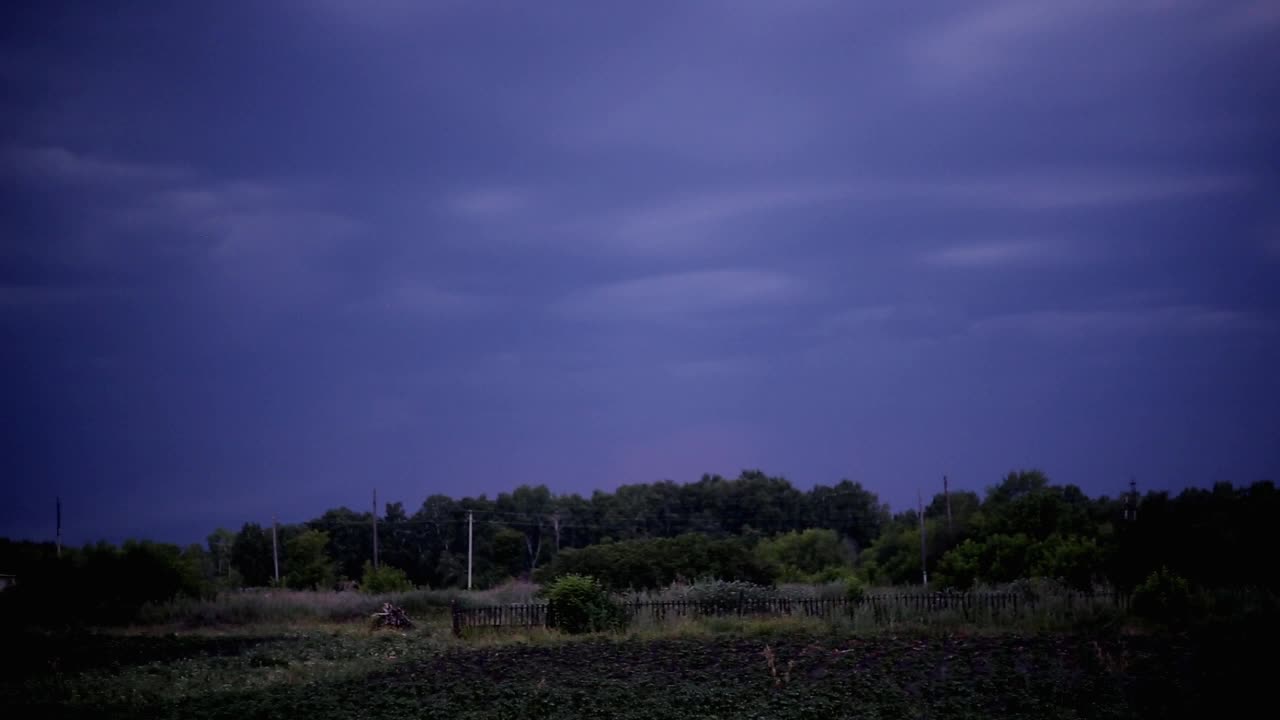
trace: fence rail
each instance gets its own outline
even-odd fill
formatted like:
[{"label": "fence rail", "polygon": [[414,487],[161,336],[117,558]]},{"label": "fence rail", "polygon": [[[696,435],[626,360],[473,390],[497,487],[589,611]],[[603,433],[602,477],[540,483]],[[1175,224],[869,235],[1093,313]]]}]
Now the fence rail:
[{"label": "fence rail", "polygon": [[[943,613],[951,613],[965,620],[1013,618],[1038,613],[1067,617],[1103,608],[1128,609],[1129,596],[1121,593],[1070,593],[1037,598],[1015,593],[898,593],[868,595],[858,599],[838,598],[751,598],[743,597],[709,600],[635,601],[620,603],[627,624],[640,622],[659,623],[674,619],[744,616],[803,617],[829,619],[861,612],[869,614],[873,621],[905,620]],[[451,607],[453,631],[456,635],[469,628],[544,628],[555,624],[545,603],[514,604],[497,606],[465,607],[455,601]]]}]

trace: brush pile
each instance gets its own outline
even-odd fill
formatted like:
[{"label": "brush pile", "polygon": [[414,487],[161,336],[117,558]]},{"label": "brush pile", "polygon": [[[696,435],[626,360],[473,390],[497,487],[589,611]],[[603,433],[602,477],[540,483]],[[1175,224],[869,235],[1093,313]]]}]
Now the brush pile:
[{"label": "brush pile", "polygon": [[402,630],[411,629],[414,625],[403,609],[387,601],[382,607],[381,611],[375,612],[372,616],[374,628],[388,628]]}]

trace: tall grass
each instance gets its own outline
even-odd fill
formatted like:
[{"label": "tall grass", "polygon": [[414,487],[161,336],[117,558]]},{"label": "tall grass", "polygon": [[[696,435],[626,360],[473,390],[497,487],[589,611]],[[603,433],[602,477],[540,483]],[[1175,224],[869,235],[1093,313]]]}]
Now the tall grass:
[{"label": "tall grass", "polygon": [[224,592],[211,599],[179,599],[165,603],[143,606],[136,619],[139,624],[176,624],[191,627],[269,623],[283,624],[302,622],[346,622],[367,619],[387,601],[404,608],[411,616],[422,618],[446,614],[453,603],[466,607],[501,605],[532,602],[538,587],[530,584],[513,582],[483,591],[470,591],[458,589],[422,590],[382,594],[369,594],[352,591],[305,591],[274,589],[258,589]]}]

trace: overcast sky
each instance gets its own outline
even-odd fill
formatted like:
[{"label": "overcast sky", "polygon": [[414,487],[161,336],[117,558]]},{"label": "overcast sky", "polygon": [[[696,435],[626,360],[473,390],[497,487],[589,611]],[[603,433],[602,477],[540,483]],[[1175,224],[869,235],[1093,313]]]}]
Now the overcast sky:
[{"label": "overcast sky", "polygon": [[759,468],[805,487],[850,477],[902,509],[950,475],[955,486],[982,489],[1013,468],[1042,467],[1054,480],[1113,495],[1135,474],[1144,490],[1280,477],[1280,2],[1210,0],[893,3],[737,0],[626,3],[320,0],[276,3],[6,3],[0,25],[0,536],[51,537],[55,496],[61,494],[69,541],[136,536],[191,542],[219,525],[308,519],[337,504],[367,508],[371,489],[414,510],[429,493],[492,495],[527,482],[566,492]]}]

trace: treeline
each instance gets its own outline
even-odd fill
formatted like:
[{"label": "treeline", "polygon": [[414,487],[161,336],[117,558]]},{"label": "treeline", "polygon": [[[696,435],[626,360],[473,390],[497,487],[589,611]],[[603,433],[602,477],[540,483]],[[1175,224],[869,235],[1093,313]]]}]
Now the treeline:
[{"label": "treeline", "polygon": [[[967,490],[934,496],[924,510],[925,566],[921,568],[921,518],[914,509],[894,514],[875,494],[850,481],[801,491],[782,478],[751,471],[732,479],[709,475],[690,485],[665,482],[624,486],[611,493],[553,495],[545,486],[524,486],[498,496],[455,499],[433,494],[411,513],[400,502],[388,503],[377,520],[379,559],[384,566],[401,570],[410,584],[435,588],[465,586],[469,516],[473,521],[473,581],[481,588],[515,577],[545,580],[571,571],[595,575],[615,588],[660,586],[676,580],[715,577],[765,583],[827,580],[853,577],[872,585],[920,584],[926,569],[931,587],[963,588],[1030,577],[1054,577],[1079,587],[1103,583],[1125,589],[1162,566],[1204,585],[1277,587],[1275,575],[1264,570],[1278,543],[1265,521],[1280,516],[1280,499],[1270,481],[1239,489],[1225,483],[1178,493],[1151,492],[1140,498],[1086,496],[1077,486],[1052,484],[1040,471],[1013,472],[981,495]],[[65,551],[55,560],[52,544],[0,541],[0,571],[19,575],[19,585],[91,589],[106,613],[177,595],[210,595],[230,588],[272,586],[276,572],[271,527],[247,522],[237,531],[218,529],[202,544],[187,547],[132,541],[119,548],[104,543]],[[277,528],[280,583],[297,588],[329,588],[364,579],[373,555],[373,514],[339,507],[309,521]]]},{"label": "treeline", "polygon": [[[784,479],[749,470],[733,480],[711,474],[692,484],[665,482],[622,486],[613,493],[598,491],[587,497],[577,494],[554,495],[546,486],[523,486],[497,496],[455,499],[442,495],[429,496],[412,514],[399,502],[388,503],[378,519],[379,561],[403,570],[413,584],[437,587],[466,585],[469,515],[473,521],[473,584],[483,588],[513,577],[528,577],[565,550],[636,539],[669,538],[694,533],[714,538],[737,537],[750,539],[810,528],[830,529],[857,549],[870,546],[892,519],[888,507],[858,483],[847,481],[800,491]],[[286,545],[306,531],[324,532],[335,579],[359,580],[373,553],[372,512],[335,508],[305,523],[280,527],[277,541]],[[270,527],[247,522],[237,533],[221,529],[209,538],[208,552],[225,559],[235,581],[251,587],[270,584],[273,575]],[[287,576],[290,559],[280,569]]]}]

